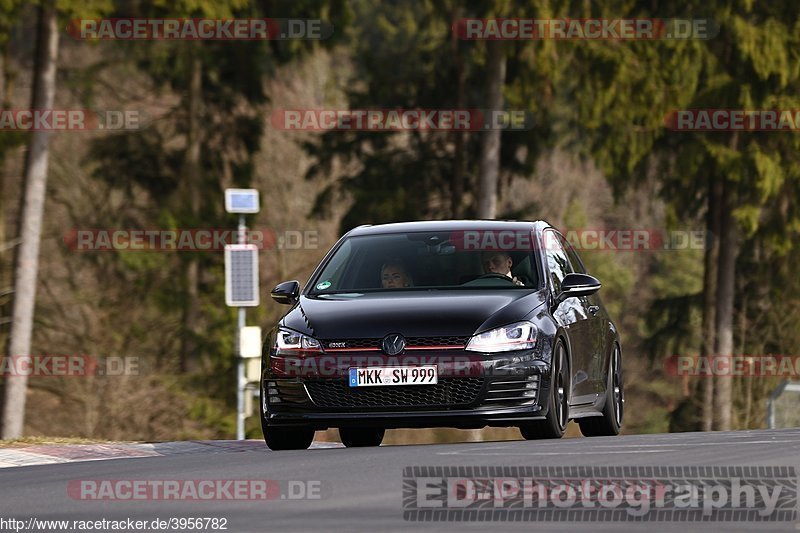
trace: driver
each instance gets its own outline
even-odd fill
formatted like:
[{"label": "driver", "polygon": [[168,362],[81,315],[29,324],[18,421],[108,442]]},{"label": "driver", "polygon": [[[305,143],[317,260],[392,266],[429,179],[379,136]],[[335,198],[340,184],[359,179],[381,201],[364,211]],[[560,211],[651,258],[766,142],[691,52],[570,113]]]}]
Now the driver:
[{"label": "driver", "polygon": [[383,288],[401,288],[414,286],[413,285],[412,279],[407,269],[400,261],[388,261],[381,266],[381,280]]},{"label": "driver", "polygon": [[516,285],[523,287],[524,283],[512,275],[511,270],[513,262],[509,254],[505,252],[497,251],[490,252],[485,252],[482,256],[482,263],[486,273],[488,274],[493,273],[508,277]]}]

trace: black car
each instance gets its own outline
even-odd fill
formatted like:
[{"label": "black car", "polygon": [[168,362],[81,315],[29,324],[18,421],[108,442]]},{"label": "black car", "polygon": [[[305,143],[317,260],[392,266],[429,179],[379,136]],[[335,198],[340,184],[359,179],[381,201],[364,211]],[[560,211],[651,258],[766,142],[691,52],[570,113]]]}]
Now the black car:
[{"label": "black car", "polygon": [[315,430],[337,427],[345,446],[379,446],[387,428],[442,426],[469,429],[490,426],[519,426],[523,438],[561,438],[570,419],[576,420],[585,436],[617,435],[621,428],[624,402],[620,337],[597,294],[601,282],[586,273],[580,257],[559,232],[545,222],[488,221],[428,221],[357,227],[342,237],[326,255],[302,291],[297,280],[280,283],[270,294],[278,302],[292,306],[266,338],[263,351],[260,410],[265,441],[271,449],[304,449],[311,444]]}]

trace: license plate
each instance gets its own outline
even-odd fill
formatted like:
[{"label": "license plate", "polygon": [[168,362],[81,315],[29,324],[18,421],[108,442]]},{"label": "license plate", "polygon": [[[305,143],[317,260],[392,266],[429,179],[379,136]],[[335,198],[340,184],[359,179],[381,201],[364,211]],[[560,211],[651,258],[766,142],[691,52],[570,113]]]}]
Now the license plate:
[{"label": "license plate", "polygon": [[438,380],[437,366],[419,366],[417,367],[376,367],[354,368],[349,368],[349,387],[382,386],[409,385],[423,385],[436,384]]}]

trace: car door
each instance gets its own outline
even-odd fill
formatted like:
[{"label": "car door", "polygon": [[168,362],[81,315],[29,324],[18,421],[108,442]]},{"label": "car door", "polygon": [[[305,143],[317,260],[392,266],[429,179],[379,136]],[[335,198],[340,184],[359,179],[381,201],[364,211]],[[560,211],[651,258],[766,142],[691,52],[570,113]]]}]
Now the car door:
[{"label": "car door", "polygon": [[[609,318],[598,293],[581,298],[588,313],[588,326],[585,331],[587,336],[585,344],[588,356],[586,369],[588,376],[586,386],[582,388],[581,392],[587,394],[603,394],[607,385],[606,377],[607,359],[609,352]],[[577,252],[568,241],[563,240],[562,244],[575,272],[587,274],[585,267]]]},{"label": "car door", "polygon": [[[591,354],[591,325],[589,319],[589,313],[585,299],[576,297],[571,297],[563,300],[553,311],[553,316],[558,324],[566,331],[569,338],[571,361],[571,404],[577,405],[594,401],[596,395],[589,381],[589,377]],[[548,229],[543,233],[546,254],[548,273],[548,283],[554,299],[560,292],[562,279],[568,274],[574,272],[571,262],[564,247],[566,243],[561,235],[553,229]]]}]

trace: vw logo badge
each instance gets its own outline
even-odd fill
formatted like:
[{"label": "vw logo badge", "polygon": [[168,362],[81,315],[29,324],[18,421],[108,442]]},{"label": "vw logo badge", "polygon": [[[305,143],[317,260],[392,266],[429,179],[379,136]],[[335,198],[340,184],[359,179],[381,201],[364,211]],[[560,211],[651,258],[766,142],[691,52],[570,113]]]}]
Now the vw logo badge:
[{"label": "vw logo badge", "polygon": [[382,349],[385,354],[392,356],[399,354],[405,349],[406,341],[402,335],[398,334],[388,334],[382,341]]}]

